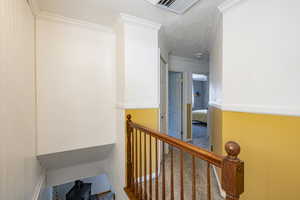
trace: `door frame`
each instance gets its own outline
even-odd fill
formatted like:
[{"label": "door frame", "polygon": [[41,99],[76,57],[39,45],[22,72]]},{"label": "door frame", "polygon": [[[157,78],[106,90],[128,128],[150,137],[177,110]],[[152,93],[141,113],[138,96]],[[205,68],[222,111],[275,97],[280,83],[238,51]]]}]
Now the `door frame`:
[{"label": "door frame", "polygon": [[[162,128],[161,119],[161,112],[162,108],[161,97],[161,92],[162,88],[161,83],[161,76],[162,76],[161,71],[162,65],[161,66],[162,61],[165,65],[166,69],[165,77],[166,83],[165,93],[166,91],[165,99],[166,111],[165,118],[164,122],[166,123],[164,125],[166,129],[165,135],[166,134],[168,135],[168,112],[168,74],[169,70],[168,63],[163,57],[159,48],[158,54],[159,58],[158,68],[159,78],[158,83],[159,81],[158,88],[158,99],[159,103],[158,120],[159,131],[160,133]],[[159,145],[158,144],[159,150],[158,159],[160,163],[162,161],[162,142],[160,141],[158,141]],[[167,154],[169,150],[168,145],[166,145],[165,148],[165,154]],[[158,169],[160,175],[160,167],[161,165],[159,164]]]},{"label": "door frame", "polygon": [[[162,127],[163,127],[161,123],[162,122],[161,117],[163,117],[166,119],[162,121],[166,122],[165,123],[164,126],[166,130],[165,131],[166,134],[168,134],[168,118],[169,120],[168,112],[168,81],[168,72],[169,72],[168,68],[168,64],[162,56],[160,53],[159,74],[160,74],[159,83],[159,103],[160,101],[159,108],[159,129],[161,133],[162,131]],[[161,93],[162,88],[161,81],[162,75],[161,73],[162,67],[161,63],[164,63],[166,69],[165,77],[164,77],[166,82],[165,91],[166,95],[165,96],[164,103],[166,108],[164,116],[161,115],[162,111]]]},{"label": "door frame", "polygon": [[[209,143],[210,147],[212,143],[211,138],[212,140],[211,133],[210,115],[209,109],[210,105],[209,106],[210,98],[210,79],[209,72],[205,73],[197,72],[192,72],[191,75],[191,84],[192,84],[191,86],[193,87],[193,80],[192,75],[195,74],[199,74],[206,75],[207,77],[207,82],[208,86],[207,91],[206,90],[208,96],[207,101],[208,99],[207,106],[207,133],[209,137],[209,141],[210,145]],[[193,137],[193,128],[191,131],[191,141]],[[192,116],[191,117],[191,127],[193,127],[193,123]],[[191,97],[193,98],[192,95],[195,95],[191,92]],[[192,101],[191,99],[191,103],[192,105]]]},{"label": "door frame", "polygon": [[[189,139],[188,136],[188,112],[188,104],[192,104],[191,99],[192,91],[191,87],[192,81],[192,73],[178,70],[169,70],[169,72],[174,72],[181,73],[182,75],[182,89],[181,94],[182,92],[181,107],[181,116],[182,114],[181,124],[182,134],[181,139],[186,142],[191,141],[192,137],[192,131],[191,129],[191,134]],[[190,128],[192,129],[191,124],[190,124]],[[191,115],[189,118],[191,119],[192,117]]]},{"label": "door frame", "polygon": [[[179,134],[180,134],[179,136],[181,140],[185,141],[185,123],[184,125],[185,119],[184,108],[185,98],[184,91],[185,93],[184,84],[184,72],[172,70],[169,70],[168,73],[169,74],[170,72],[179,73],[181,74],[181,88],[180,86],[181,92],[180,90],[181,97],[181,101],[180,99],[181,105],[180,104],[181,109],[180,109],[181,111],[181,129]],[[169,118],[169,111],[168,113],[168,120]],[[169,107],[169,101],[167,106]],[[169,89],[169,84],[168,87]]]}]

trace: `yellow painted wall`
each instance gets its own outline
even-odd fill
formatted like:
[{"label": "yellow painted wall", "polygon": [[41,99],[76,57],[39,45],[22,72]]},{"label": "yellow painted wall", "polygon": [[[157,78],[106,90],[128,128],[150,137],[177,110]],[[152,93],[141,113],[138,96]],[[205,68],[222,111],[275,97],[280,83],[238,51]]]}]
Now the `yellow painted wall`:
[{"label": "yellow painted wall", "polygon": [[[159,110],[157,109],[129,109],[125,111],[126,117],[129,113],[132,117],[132,121],[139,124],[155,130],[159,130]],[[155,172],[155,159],[156,161],[155,152],[155,141],[153,137],[151,142],[152,146],[152,173]],[[146,142],[147,166],[147,176],[149,173],[149,165],[150,167],[149,160],[149,145],[150,141],[149,140],[149,136],[146,137]],[[142,133],[142,144],[141,142],[142,148],[142,174],[144,177],[144,137]],[[139,157],[139,132],[138,134],[138,159]],[[138,166],[138,175],[140,174],[139,170],[140,168]]]},{"label": "yellow painted wall", "polygon": [[155,130],[158,130],[159,126],[158,116],[159,114],[159,110],[154,108],[155,109],[128,109],[125,111],[126,117],[129,113],[132,117],[132,121],[134,121],[134,122],[142,125]]},{"label": "yellow painted wall", "polygon": [[211,142],[213,146],[213,152],[220,155],[221,154],[223,154],[223,142],[222,137],[222,112],[221,110],[214,107],[210,107],[209,110],[209,115],[210,119],[209,119],[211,130]]},{"label": "yellow painted wall", "polygon": [[[209,107],[209,120],[211,131],[210,135],[211,137],[211,144],[213,147],[213,152],[219,155],[222,155],[223,153],[224,146],[223,142],[222,129],[222,112],[221,110],[214,107]],[[216,168],[219,178],[221,178],[221,170],[218,168]]]},{"label": "yellow painted wall", "polygon": [[[214,108],[214,113],[222,113],[222,122],[221,127],[214,127],[213,130],[218,129],[222,129],[222,134],[218,135],[219,139],[213,139],[218,144],[220,138],[222,138],[222,146],[228,141],[232,140],[238,142],[241,146],[242,150],[239,158],[245,161],[245,192],[242,196],[242,200],[300,200],[300,117],[284,116],[261,114],[256,114],[237,112],[224,111]],[[220,115],[218,114],[211,120],[218,121]],[[214,123],[219,126],[219,123]]]}]

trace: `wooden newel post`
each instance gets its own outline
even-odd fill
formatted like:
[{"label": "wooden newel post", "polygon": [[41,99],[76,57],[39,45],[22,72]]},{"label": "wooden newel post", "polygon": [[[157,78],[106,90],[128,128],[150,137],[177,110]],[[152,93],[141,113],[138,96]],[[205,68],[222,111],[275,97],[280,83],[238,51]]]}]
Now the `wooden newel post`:
[{"label": "wooden newel post", "polygon": [[227,155],[223,160],[222,173],[222,187],[223,189],[226,193],[226,200],[239,200],[240,196],[244,191],[244,164],[240,159],[239,161],[238,156],[240,152],[240,145],[235,142],[230,141],[226,143],[225,148]]},{"label": "wooden newel post", "polygon": [[127,115],[127,120],[126,124],[127,132],[126,134],[127,138],[127,142],[126,157],[127,161],[126,163],[127,167],[126,165],[127,172],[126,170],[127,178],[126,182],[127,188],[131,188],[132,184],[132,162],[131,157],[132,159],[131,152],[131,134],[133,130],[134,129],[130,126],[131,118],[131,114]]}]

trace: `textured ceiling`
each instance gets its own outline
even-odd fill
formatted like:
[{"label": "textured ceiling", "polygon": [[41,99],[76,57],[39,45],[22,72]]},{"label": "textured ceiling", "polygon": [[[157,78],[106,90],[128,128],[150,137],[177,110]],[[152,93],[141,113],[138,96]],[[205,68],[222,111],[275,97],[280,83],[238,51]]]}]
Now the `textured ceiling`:
[{"label": "textured ceiling", "polygon": [[225,0],[201,0],[183,15],[178,15],[154,6],[144,0],[37,0],[41,10],[52,12],[65,16],[109,26],[112,26],[121,12],[154,21],[163,25],[166,38],[166,42],[173,55],[188,57],[193,57],[195,53],[201,52],[204,53],[208,52],[209,48],[210,37],[212,30],[217,6]]}]

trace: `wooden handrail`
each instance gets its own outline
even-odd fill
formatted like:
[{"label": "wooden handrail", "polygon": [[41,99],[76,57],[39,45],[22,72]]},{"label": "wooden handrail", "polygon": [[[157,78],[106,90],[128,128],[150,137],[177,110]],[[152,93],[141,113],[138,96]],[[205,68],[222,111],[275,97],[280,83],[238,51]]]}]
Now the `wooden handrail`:
[{"label": "wooden handrail", "polygon": [[[162,168],[162,199],[165,199],[165,186],[164,179],[165,173],[164,162],[165,164],[164,155],[164,149],[165,143],[180,150],[180,174],[181,188],[180,199],[184,200],[183,171],[183,151],[191,155],[193,160],[193,176],[195,176],[195,159],[197,158],[207,162],[207,190],[208,199],[211,200],[210,177],[210,166],[211,164],[221,169],[221,184],[222,188],[226,193],[226,200],[239,200],[240,196],[244,191],[244,162],[238,159],[238,156],[240,152],[240,146],[235,142],[231,141],[226,143],[225,148],[227,156],[218,155],[196,146],[151,129],[131,121],[131,115],[127,115],[127,134],[126,132],[127,141],[126,156],[127,154],[126,164],[127,174],[125,191],[130,199],[148,199],[146,177],[147,177],[146,162],[147,155],[146,152],[146,146],[144,146],[144,178],[142,179],[142,173],[138,178],[136,170],[136,176],[134,176],[134,165],[138,168],[138,160],[134,159],[137,155],[134,158],[134,149],[138,152],[137,145],[138,137],[137,132],[139,132],[139,136],[140,142],[139,147],[140,151],[139,155],[140,155],[139,161],[142,161],[141,152],[142,154],[141,142],[142,132],[144,137],[144,145],[146,145],[146,135],[150,136],[150,150],[151,148],[151,137],[155,137],[155,153],[156,151],[155,174],[156,178],[155,183],[155,195],[152,195],[152,181],[149,182],[150,193],[149,198],[152,199],[158,199],[158,191],[157,186],[158,182],[158,173],[157,168],[158,164],[157,157],[157,140],[161,140],[163,149]],[[193,177],[193,199],[196,199],[195,178]],[[171,199],[174,198],[173,192],[173,183],[171,178]],[[152,162],[149,162],[150,166],[149,168],[152,172]],[[143,180],[144,182],[144,190],[140,182]],[[173,159],[173,151],[171,151],[171,159]],[[171,168],[171,176],[173,176],[173,171]],[[140,167],[139,172],[142,170],[140,162]],[[136,144],[133,143],[135,139]],[[151,151],[150,153],[150,160],[151,158]],[[131,145],[136,145],[135,147]]]},{"label": "wooden handrail", "polygon": [[173,146],[177,147],[177,148],[208,162],[218,167],[221,167],[224,157],[208,151],[192,144],[183,141],[176,138],[170,136],[165,133],[160,133],[156,131],[138,124],[129,121],[129,125],[133,128],[135,128],[141,130],[147,134],[159,139],[160,140]]}]

